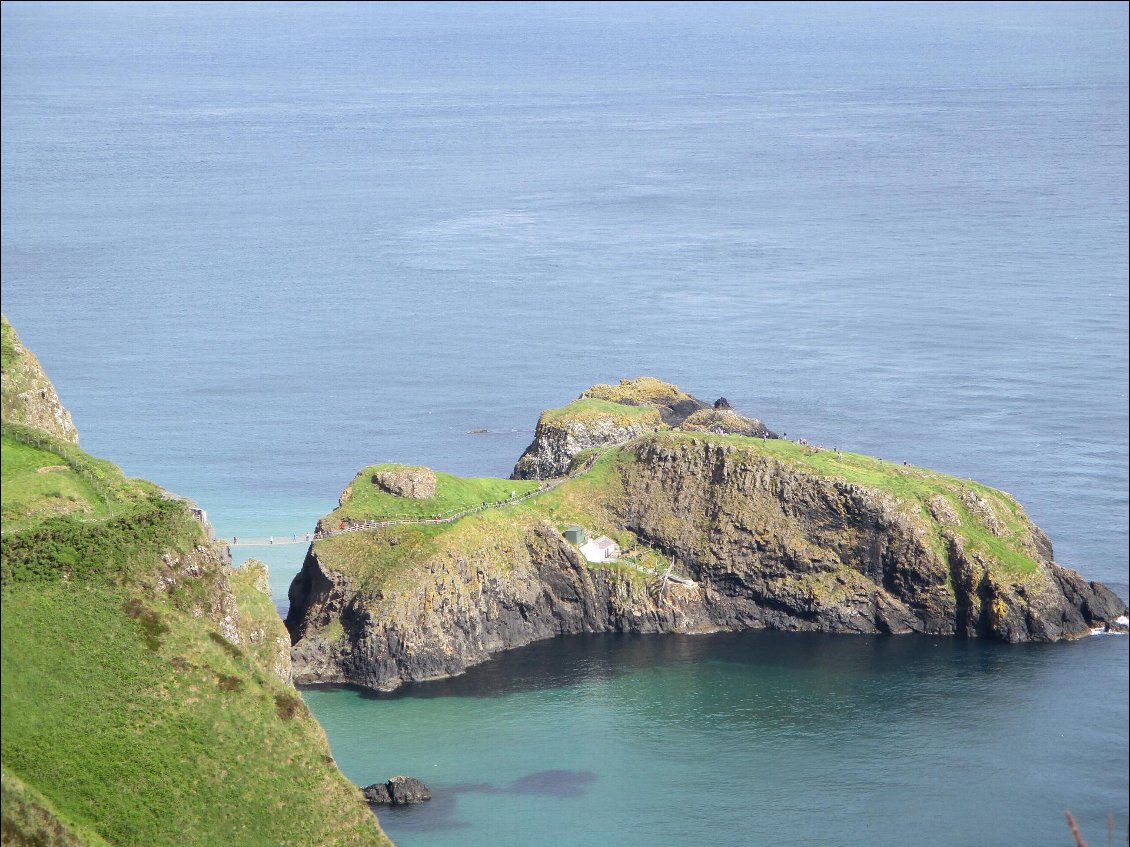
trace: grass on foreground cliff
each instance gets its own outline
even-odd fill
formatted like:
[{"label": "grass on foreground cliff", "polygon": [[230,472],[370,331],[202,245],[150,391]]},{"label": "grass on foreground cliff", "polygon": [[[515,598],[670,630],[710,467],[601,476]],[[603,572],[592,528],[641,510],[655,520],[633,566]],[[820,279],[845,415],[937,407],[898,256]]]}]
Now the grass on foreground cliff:
[{"label": "grass on foreground cliff", "polygon": [[[784,439],[763,439],[732,435],[663,433],[659,438],[682,440],[690,438],[743,447],[756,453],[799,465],[819,475],[886,492],[909,504],[932,526],[936,525],[926,503],[933,496],[943,497],[960,517],[961,525],[952,529],[966,541],[967,548],[998,561],[1005,571],[1015,576],[1031,575],[1038,570],[1038,565],[1024,548],[1022,540],[1028,536],[1028,529],[1021,508],[1011,497],[988,486],[926,469],[898,464],[861,454],[802,446]],[[1005,529],[1004,536],[998,536],[987,528],[984,521],[970,510],[961,499],[964,491],[973,492],[986,500]]]},{"label": "grass on foreground cliff", "polygon": [[40,793],[3,767],[0,771],[1,786],[0,791],[0,840],[3,844],[24,845],[35,845],[39,847],[109,847],[108,843],[93,831],[68,819]]},{"label": "grass on foreground cliff", "polygon": [[174,845],[384,844],[368,812],[357,801],[355,789],[329,766],[325,737],[293,690],[250,661],[245,652],[216,634],[209,639],[200,620],[158,604],[149,605],[121,587],[79,582],[38,585],[3,594],[2,702],[4,718],[0,732],[4,767],[43,794],[61,815],[115,844]]},{"label": "grass on foreground cliff", "polygon": [[76,514],[95,519],[108,517],[110,513],[109,505],[89,482],[60,460],[56,454],[14,441],[4,436],[0,450],[2,458],[2,511],[5,530],[18,529],[28,522],[51,515]]},{"label": "grass on foreground cliff", "polygon": [[72,515],[88,520],[100,520],[123,515],[145,508],[148,500],[160,490],[144,480],[126,479],[112,463],[91,456],[80,448],[33,428],[5,421],[0,439],[0,462],[2,473],[2,508],[5,533],[29,527],[49,518],[61,515]]},{"label": "grass on foreground cliff", "polygon": [[358,474],[346,490],[350,492],[344,503],[326,518],[331,524],[335,520],[365,520],[399,516],[414,517],[428,517],[447,514],[487,503],[507,502],[513,493],[518,497],[537,489],[539,483],[535,481],[492,478],[464,478],[436,471],[436,494],[433,498],[417,499],[389,494],[371,481],[373,474],[381,471],[402,469],[408,466],[393,464],[379,464],[367,467]]}]

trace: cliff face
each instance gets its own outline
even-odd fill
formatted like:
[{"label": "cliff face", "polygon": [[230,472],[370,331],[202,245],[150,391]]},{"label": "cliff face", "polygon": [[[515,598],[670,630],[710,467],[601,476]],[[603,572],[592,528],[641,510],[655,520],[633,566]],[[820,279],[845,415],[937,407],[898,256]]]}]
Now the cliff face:
[{"label": "cliff face", "polygon": [[[1073,638],[1126,614],[1124,604],[1105,588],[1053,563],[1049,542],[1008,495],[938,474],[781,442],[669,432],[654,434],[610,453],[591,472],[517,508],[466,518],[449,528],[429,527],[427,541],[413,537],[421,528],[399,527],[316,542],[291,588],[290,630],[297,681],[346,681],[379,689],[459,672],[495,652],[559,634],[608,631],[661,632],[762,628],[851,633],[926,633],[1016,641]],[[576,521],[611,535],[639,556],[616,563],[588,565],[557,529]]]},{"label": "cliff face", "polygon": [[34,354],[25,348],[6,317],[0,316],[0,365],[2,390],[0,392],[3,420],[41,429],[62,440],[78,444],[78,434],[68,411],[62,404],[54,388]]},{"label": "cliff face", "polygon": [[549,479],[565,475],[569,470],[575,457],[582,451],[625,443],[642,435],[660,429],[661,420],[658,410],[633,408],[608,408],[580,401],[562,409],[544,413],[538,420],[534,440],[519,459],[512,474],[513,479]]},{"label": "cliff face", "polygon": [[[751,626],[843,632],[922,633],[992,638],[1005,641],[1054,640],[1079,636],[1125,613],[1125,605],[1103,585],[1089,582],[1053,562],[1051,543],[1006,494],[974,491],[959,481],[902,468],[890,468],[895,477],[941,491],[928,497],[925,510],[918,500],[843,479],[818,475],[794,464],[723,442],[657,439],[641,445],[635,462],[624,465],[625,523],[642,539],[674,554],[706,586],[711,620],[727,628]],[[941,522],[929,510],[943,511],[940,503],[950,507],[949,521]]]}]

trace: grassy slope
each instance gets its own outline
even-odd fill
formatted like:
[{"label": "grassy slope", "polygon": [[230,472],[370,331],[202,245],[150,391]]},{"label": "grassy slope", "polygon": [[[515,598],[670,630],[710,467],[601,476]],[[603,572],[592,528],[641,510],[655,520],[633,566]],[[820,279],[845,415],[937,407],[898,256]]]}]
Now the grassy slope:
[{"label": "grassy slope", "polygon": [[379,464],[364,468],[349,486],[350,495],[344,503],[329,516],[330,524],[335,520],[363,519],[400,516],[425,517],[448,514],[488,503],[495,503],[510,500],[512,492],[520,496],[538,488],[539,482],[522,480],[515,481],[491,478],[463,478],[444,473],[436,473],[436,496],[428,499],[418,499],[395,496],[386,492],[370,481],[375,472],[410,467],[396,464]]},{"label": "grassy slope", "polygon": [[[655,552],[640,548],[631,533],[618,528],[615,518],[616,506],[621,495],[619,466],[635,460],[632,445],[604,450],[592,471],[518,506],[490,510],[449,525],[400,526],[392,529],[341,536],[317,542],[316,549],[324,564],[349,574],[368,589],[411,581],[413,564],[445,550],[469,550],[477,544],[498,548],[497,561],[506,562],[506,551],[519,542],[525,527],[543,519],[562,529],[574,522],[614,538],[626,549],[637,548],[643,565],[654,566]],[[987,555],[1003,575],[1013,578],[1035,573],[1038,567],[1021,542],[1028,535],[1027,522],[1019,505],[1006,494],[980,484],[920,468],[897,465],[868,456],[802,447],[789,441],[697,433],[663,432],[647,437],[674,443],[695,439],[741,447],[749,462],[772,458],[807,474],[846,482],[892,494],[909,511],[920,516],[932,530],[938,549],[942,548],[941,530],[925,505],[929,498],[941,495],[961,518],[961,526],[951,528],[966,541],[967,548]],[[1005,537],[997,537],[962,503],[961,494],[965,489],[976,493],[989,502],[1006,529]],[[405,499],[392,497],[367,513],[362,500],[355,503],[352,516],[358,519],[383,516],[399,509]],[[515,482],[495,479],[497,486],[514,486]],[[447,477],[446,485],[458,486],[459,478]]]},{"label": "grassy slope", "polygon": [[124,478],[118,468],[110,462],[92,457],[80,448],[34,428],[4,421],[1,435],[3,484],[2,499],[4,533],[31,528],[54,516],[71,515],[88,521],[123,517],[147,509],[151,498],[161,490],[145,480]]},{"label": "grassy slope", "polygon": [[[148,590],[165,551],[186,553],[205,540],[183,505],[154,496],[150,484],[122,479],[115,469],[60,441],[43,450],[19,440],[22,433],[5,425],[3,471],[5,503],[35,504],[52,499],[40,491],[38,467],[65,464],[74,475],[71,494],[91,508],[67,517],[48,517],[33,508],[3,540],[1,738],[5,776],[5,827],[43,827],[26,808],[47,808],[43,844],[100,843],[99,837],[118,845],[311,844],[387,844],[355,788],[331,764],[325,737],[293,689],[271,674],[260,648],[233,646],[191,608],[224,577],[217,573],[183,582],[171,597]],[[245,628],[262,615],[265,629],[279,624],[267,598],[257,605],[237,577],[233,582]]]},{"label": "grassy slope", "polygon": [[657,426],[661,425],[660,417],[658,412],[654,407],[626,405],[605,399],[595,398],[582,398],[574,401],[564,406],[544,411],[539,420],[539,424],[578,421],[584,422],[599,418],[610,418],[622,425],[643,421],[653,421]]}]

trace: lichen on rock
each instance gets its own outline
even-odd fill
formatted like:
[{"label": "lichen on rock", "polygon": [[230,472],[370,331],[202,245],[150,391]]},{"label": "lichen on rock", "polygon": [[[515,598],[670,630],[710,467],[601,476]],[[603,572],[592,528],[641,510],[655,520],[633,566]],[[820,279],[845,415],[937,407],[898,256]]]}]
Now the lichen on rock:
[{"label": "lichen on rock", "polygon": [[[371,482],[386,492],[395,496],[417,499],[430,499],[436,496],[436,474],[426,467],[405,467],[380,471],[372,475]],[[344,496],[340,504],[349,498]]]}]

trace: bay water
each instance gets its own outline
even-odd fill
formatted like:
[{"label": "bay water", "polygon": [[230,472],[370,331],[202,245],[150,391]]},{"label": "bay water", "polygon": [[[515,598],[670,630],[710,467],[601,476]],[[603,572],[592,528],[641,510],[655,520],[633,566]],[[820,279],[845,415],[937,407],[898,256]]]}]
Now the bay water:
[{"label": "bay water", "polygon": [[[202,503],[222,536],[289,538],[308,531],[363,464],[406,460],[461,474],[505,476],[529,440],[537,414],[597,382],[650,373],[710,401],[719,396],[788,435],[975,478],[1013,493],[1054,540],[1058,560],[1127,594],[1127,7],[1123,4],[3,4],[2,262],[4,311],[54,379],[88,450]],[[691,638],[577,638],[516,650],[460,678],[377,698],[348,690],[304,692],[348,777],[364,783],[405,771],[434,785],[432,805],[381,815],[398,844],[1065,844],[1068,805],[1092,843],[1105,843],[1108,813],[1127,838],[1127,638],[1015,647],[923,639],[860,639],[752,633]],[[305,548],[235,549],[268,560],[280,605]]]}]

